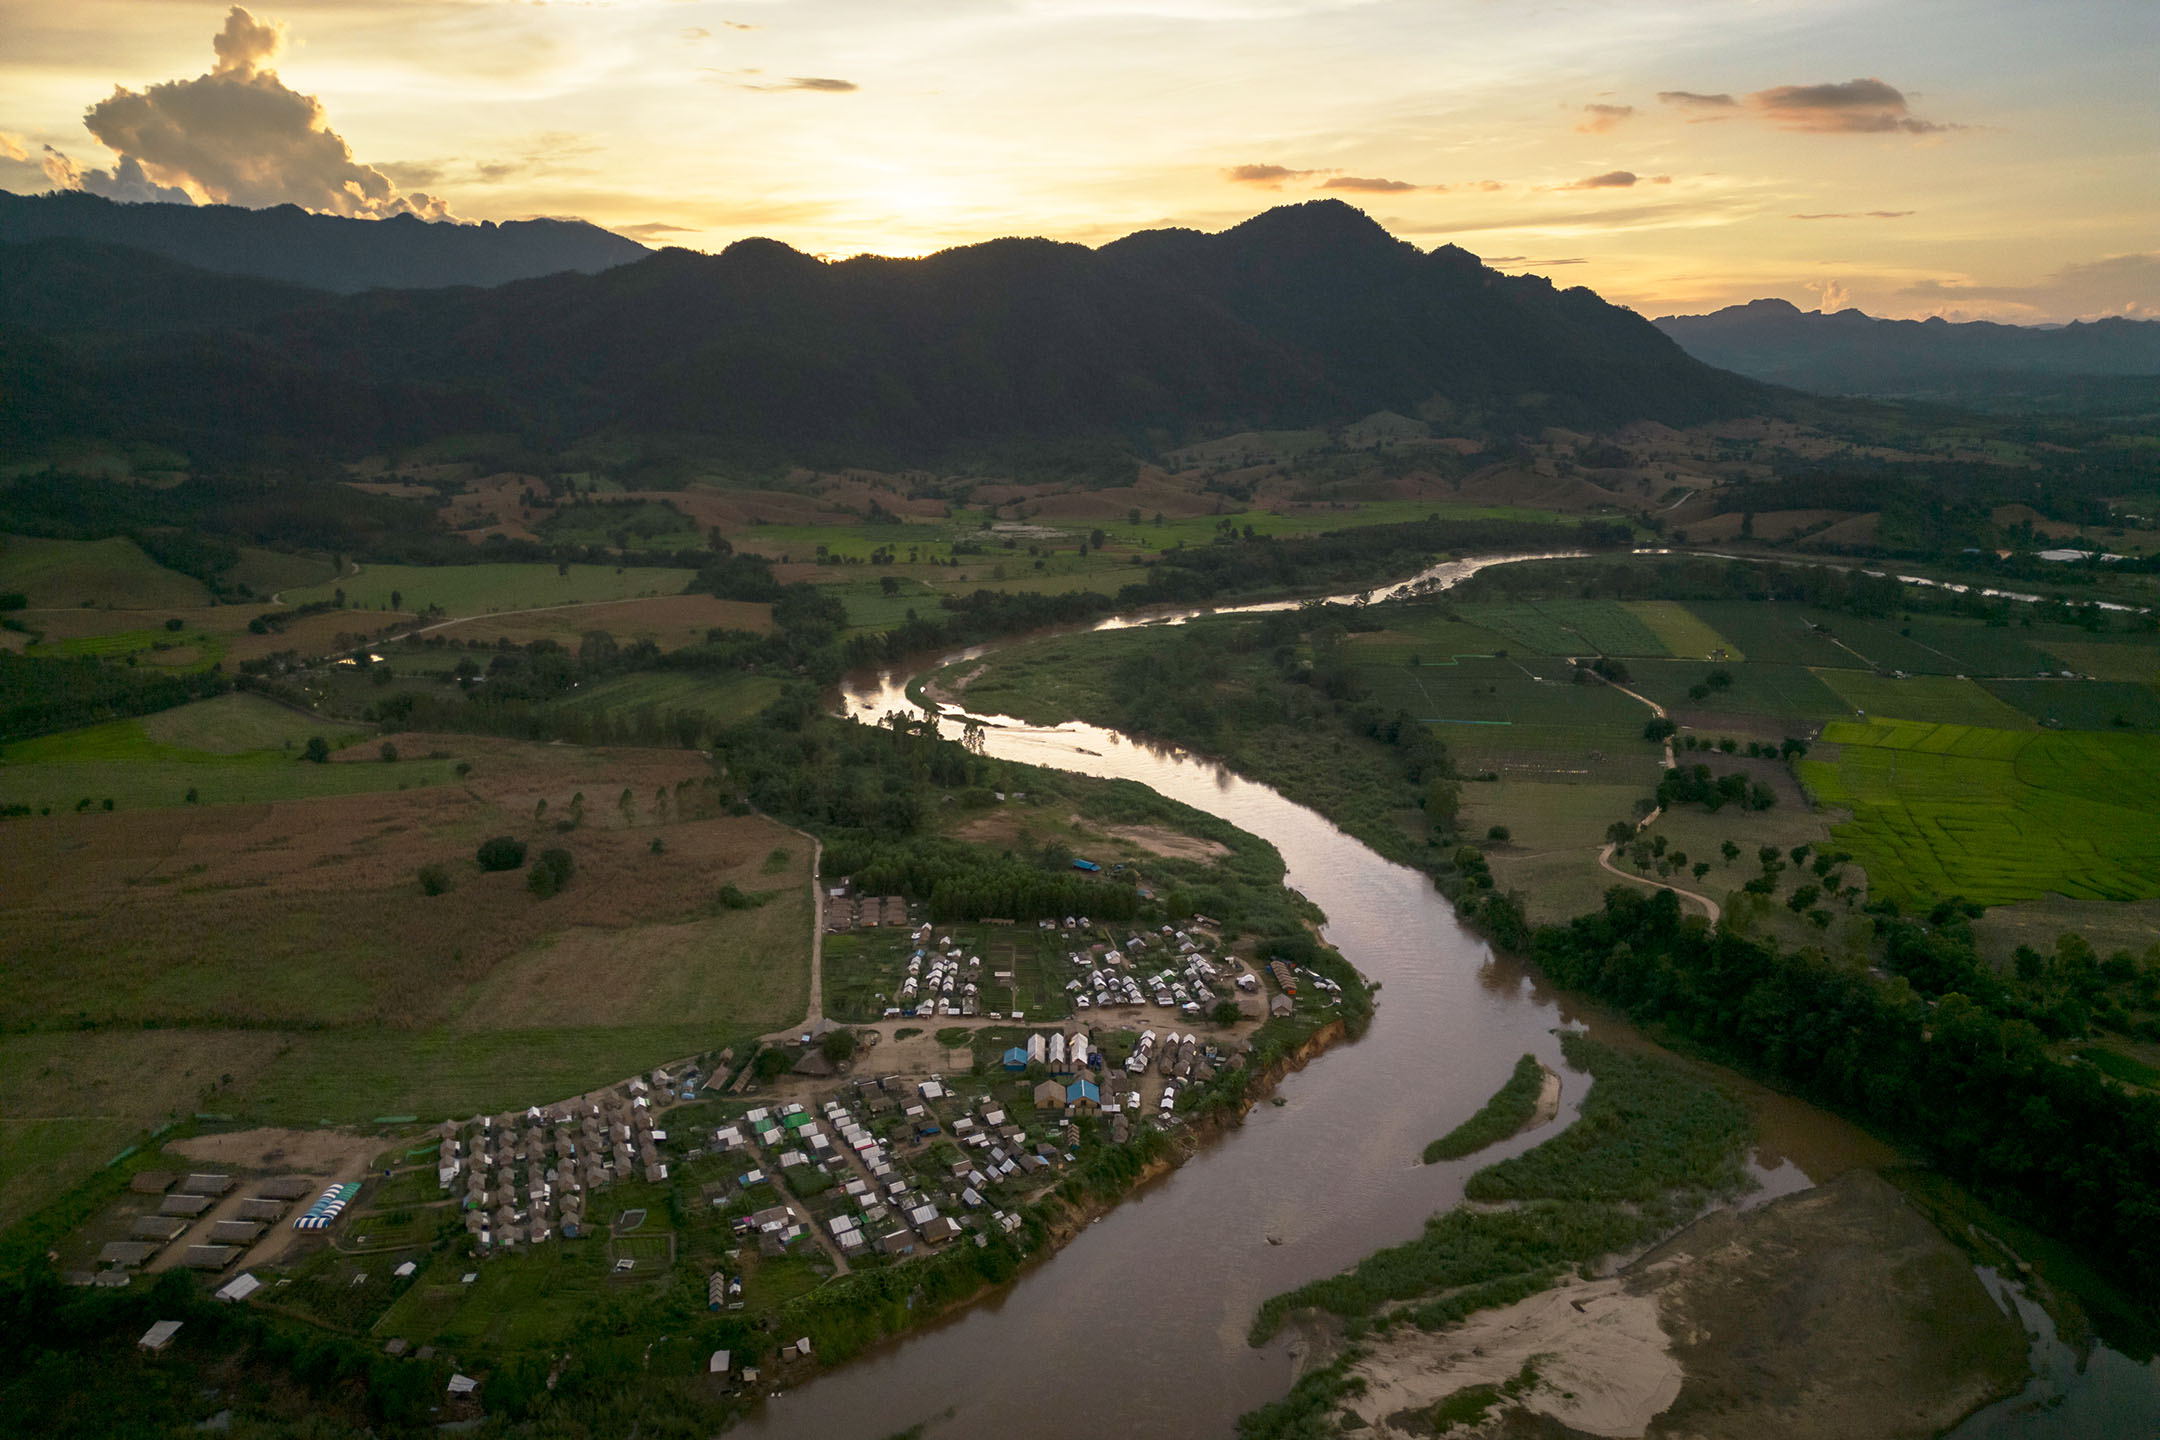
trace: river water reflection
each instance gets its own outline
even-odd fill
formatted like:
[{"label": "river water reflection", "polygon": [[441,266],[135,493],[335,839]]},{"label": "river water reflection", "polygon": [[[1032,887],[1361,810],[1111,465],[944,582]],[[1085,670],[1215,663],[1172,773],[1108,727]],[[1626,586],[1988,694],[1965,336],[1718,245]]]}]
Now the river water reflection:
[{"label": "river water reflection", "polygon": [[[1414,1237],[1426,1217],[1458,1202],[1470,1172],[1549,1138],[1552,1126],[1457,1162],[1421,1166],[1421,1147],[1473,1114],[1527,1051],[1564,1075],[1560,1125],[1572,1123],[1588,1080],[1563,1062],[1555,1029],[1574,1023],[1629,1041],[1626,1026],[1547,993],[1463,926],[1424,874],[1387,861],[1310,810],[1207,760],[1078,723],[1043,728],[995,718],[984,725],[989,755],[1078,773],[1134,780],[1272,842],[1286,860],[1287,882],[1325,910],[1327,939],[1381,989],[1369,1034],[1282,1081],[1283,1106],[1259,1105],[1240,1129],[1129,1199],[1001,1294],[761,1405],[741,1428],[750,1435],[875,1440],[922,1421],[939,1440],[1040,1435],[1229,1435],[1236,1415],[1284,1393],[1293,1374],[1290,1338],[1253,1350],[1244,1338],[1257,1306],[1270,1295],[1342,1269],[1376,1248]],[[1784,1192],[1882,1156],[1877,1142],[1813,1108],[1774,1096],[1759,1107],[1765,1194]],[[913,711],[902,674],[858,679],[843,694],[848,715],[871,724],[891,710]],[[1442,589],[1491,560],[1440,566],[1411,582]],[[1194,611],[1148,617],[1174,624]]]}]

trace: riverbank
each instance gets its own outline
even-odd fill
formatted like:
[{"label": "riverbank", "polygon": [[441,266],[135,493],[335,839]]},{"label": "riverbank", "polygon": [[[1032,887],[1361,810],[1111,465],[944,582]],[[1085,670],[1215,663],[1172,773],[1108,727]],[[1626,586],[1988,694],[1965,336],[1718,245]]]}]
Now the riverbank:
[{"label": "riverbank", "polygon": [[[1518,1434],[1516,1411],[1549,1418],[1576,1432],[1607,1437],[1686,1436],[1709,1440],[1902,1440],[1935,1435],[1994,1400],[2018,1392],[2026,1374],[2025,1333],[1994,1301],[1964,1258],[1880,1176],[1856,1170],[1830,1183],[1745,1212],[1723,1209],[1701,1218],[1612,1277],[1562,1286],[1433,1334],[1404,1329],[1365,1343],[1346,1375],[1365,1386],[1342,1405],[1377,1437],[1429,1435],[1443,1405],[1464,1416],[1479,1398],[1490,1402],[1463,1436]],[[1527,1371],[1534,1380],[1502,1392]]]}]

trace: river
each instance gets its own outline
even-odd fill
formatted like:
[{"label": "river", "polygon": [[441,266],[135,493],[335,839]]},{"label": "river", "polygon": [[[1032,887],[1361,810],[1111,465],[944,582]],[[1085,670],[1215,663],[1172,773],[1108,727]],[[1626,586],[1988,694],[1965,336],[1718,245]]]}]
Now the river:
[{"label": "river", "polygon": [[[1450,1164],[1420,1165],[1421,1147],[1476,1112],[1526,1051],[1564,1076],[1560,1126],[1574,1121],[1588,1079],[1563,1061],[1555,1030],[1578,1023],[1620,1038],[1623,1024],[1542,988],[1463,925],[1423,873],[1386,861],[1317,814],[1202,757],[1133,742],[1119,733],[1075,722],[1049,728],[987,717],[986,752],[999,758],[1138,782],[1270,841],[1285,858],[1288,882],[1326,912],[1325,937],[1381,989],[1370,1032],[1281,1082],[1282,1106],[1258,1105],[1239,1129],[1131,1197],[1002,1293],[760,1405],[740,1429],[749,1435],[877,1440],[922,1421],[937,1440],[1005,1440],[1018,1435],[1228,1436],[1236,1415],[1285,1393],[1295,1373],[1291,1336],[1254,1350],[1244,1338],[1257,1306],[1271,1295],[1344,1268],[1379,1247],[1412,1238],[1429,1215],[1456,1204],[1472,1171],[1550,1138],[1552,1126]],[[1765,1091],[1756,1107],[1760,1143],[1752,1168],[1769,1196],[1884,1158],[1882,1146],[1833,1116]],[[890,710],[912,710],[905,673],[857,678],[843,693],[848,715],[871,724]],[[1451,561],[1387,590],[1328,598],[1341,602],[1450,586],[1487,565],[1536,556]],[[1097,625],[1174,624],[1203,611],[1171,611]]]}]

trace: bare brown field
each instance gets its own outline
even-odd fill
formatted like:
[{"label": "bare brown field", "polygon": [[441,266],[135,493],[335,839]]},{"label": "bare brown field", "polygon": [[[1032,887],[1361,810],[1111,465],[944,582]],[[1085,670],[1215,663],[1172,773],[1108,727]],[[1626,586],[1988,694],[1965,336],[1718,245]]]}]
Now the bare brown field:
[{"label": "bare brown field", "polygon": [[392,498],[433,501],[439,498],[436,490],[426,485],[408,482],[377,482],[345,481],[348,487],[364,493]]},{"label": "bare brown field", "polygon": [[430,631],[459,641],[489,643],[505,638],[519,644],[545,638],[574,646],[579,637],[593,631],[606,631],[620,643],[649,638],[666,651],[703,642],[707,629],[718,628],[768,633],[772,625],[770,604],[722,600],[709,595],[690,594],[598,603],[476,617]]},{"label": "bare brown field", "polygon": [[548,492],[545,480],[508,471],[470,481],[440,512],[440,518],[447,528],[461,533],[476,544],[492,533],[523,540],[539,540],[533,525],[553,512],[550,508],[526,506],[522,497],[528,491],[544,498]]},{"label": "bare brown field", "polygon": [[[586,926],[614,930],[701,915],[711,903],[717,874],[756,862],[793,834],[758,819],[717,817],[710,802],[703,761],[679,751],[601,751],[403,734],[393,739],[412,753],[451,744],[475,766],[465,785],[268,804],[26,818],[0,829],[0,873],[36,880],[7,886],[10,919],[0,952],[14,979],[0,1003],[9,1023],[42,1023],[87,1012],[98,1021],[215,1024],[435,1024],[456,1011],[461,991],[550,935]],[[579,871],[563,894],[539,903],[526,892],[524,871],[482,873],[471,857],[480,840],[498,832],[572,852]],[[427,863],[443,865],[455,887],[443,896],[423,897],[413,876]],[[582,822],[567,835],[556,830],[583,794]],[[632,793],[631,821],[618,804],[624,788]]]}]

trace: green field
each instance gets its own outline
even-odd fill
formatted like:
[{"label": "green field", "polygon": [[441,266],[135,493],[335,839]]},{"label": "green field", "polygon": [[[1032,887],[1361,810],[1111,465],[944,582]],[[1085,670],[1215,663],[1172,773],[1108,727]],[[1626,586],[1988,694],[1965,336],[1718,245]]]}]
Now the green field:
[{"label": "green field", "polygon": [[465,616],[512,610],[683,593],[694,572],[678,569],[572,564],[564,575],[550,564],[488,563],[448,566],[368,565],[343,580],[285,592],[282,599],[293,605],[332,599],[336,590],[343,589],[349,605],[363,609],[389,609],[393,592],[398,592],[400,608],[411,613],[435,604],[450,616]]},{"label": "green field", "polygon": [[95,541],[66,541],[12,535],[0,538],[0,592],[19,591],[27,595],[31,607],[56,608],[90,605],[128,609],[187,608],[211,604],[209,593],[197,580],[161,567],[131,541],[119,537]]},{"label": "green field", "polygon": [[655,501],[576,505],[556,509],[538,528],[548,540],[583,545],[617,546],[626,538],[630,550],[676,550],[701,548],[703,542],[696,522],[671,506]]},{"label": "green field", "polygon": [[1996,698],[1974,681],[1953,676],[1912,674],[1899,679],[1857,670],[1819,670],[1816,675],[1852,709],[1872,718],[1924,721],[1936,724],[1978,726],[2009,730],[2031,728],[2033,723],[2029,716]]},{"label": "green field", "polygon": [[257,695],[231,694],[157,714],[19,742],[0,750],[0,803],[69,809],[86,797],[96,803],[110,797],[120,809],[161,808],[184,804],[191,789],[201,804],[252,803],[438,785],[454,779],[454,761],[411,757],[393,765],[376,762],[311,764],[298,758],[309,736],[321,734],[336,748],[362,738],[347,722],[313,720]]},{"label": "green field", "polygon": [[754,716],[780,694],[784,682],[776,676],[668,671],[632,673],[596,683],[559,704],[561,711],[626,717],[648,707],[659,717],[685,712],[703,714],[712,726],[731,725]]},{"label": "green field", "polygon": [[221,639],[197,630],[172,631],[161,628],[152,630],[142,629],[79,637],[27,647],[25,653],[33,658],[94,656],[108,660],[124,660],[132,655],[138,665],[174,673],[188,673],[206,670],[224,658],[226,647]]},{"label": "green field", "polygon": [[[1817,673],[1799,665],[1747,662],[1714,664],[1695,660],[1630,660],[1631,688],[1672,710],[1772,717],[1793,722],[1786,729],[1797,729],[1820,720],[1850,716],[1852,707],[1820,679]],[[1713,689],[1699,700],[1688,693],[1693,686],[1705,683],[1712,669],[1721,669],[1731,677],[1731,685]]]},{"label": "green field", "polygon": [[1715,656],[1721,661],[1744,661],[1747,657],[1736,644],[1716,630],[1686,605],[1670,601],[1626,602],[1625,608],[1647,627],[1664,647],[1665,652],[1673,656],[1707,660]]},{"label": "green field", "polygon": [[1836,721],[1822,737],[1840,752],[1802,762],[1802,777],[1822,803],[1851,809],[1854,818],[1833,833],[1867,867],[1873,891],[1916,905],[1955,895],[1990,905],[2059,894],[2075,899],[2122,900],[2160,896],[2160,739],[2119,733],[2021,732],[1956,725],[1875,721],[1865,725]]},{"label": "green field", "polygon": [[2160,730],[2160,694],[2151,685],[2101,680],[2030,680],[1990,680],[1985,687],[1991,694],[2051,728],[2087,730],[2127,729],[2144,732]]},{"label": "green field", "polygon": [[1462,606],[1466,620],[1508,638],[1518,649],[1555,656],[1598,654],[1625,656],[1664,656],[1671,652],[1643,620],[1618,602],[1561,599],[1532,602],[1487,602]]}]

